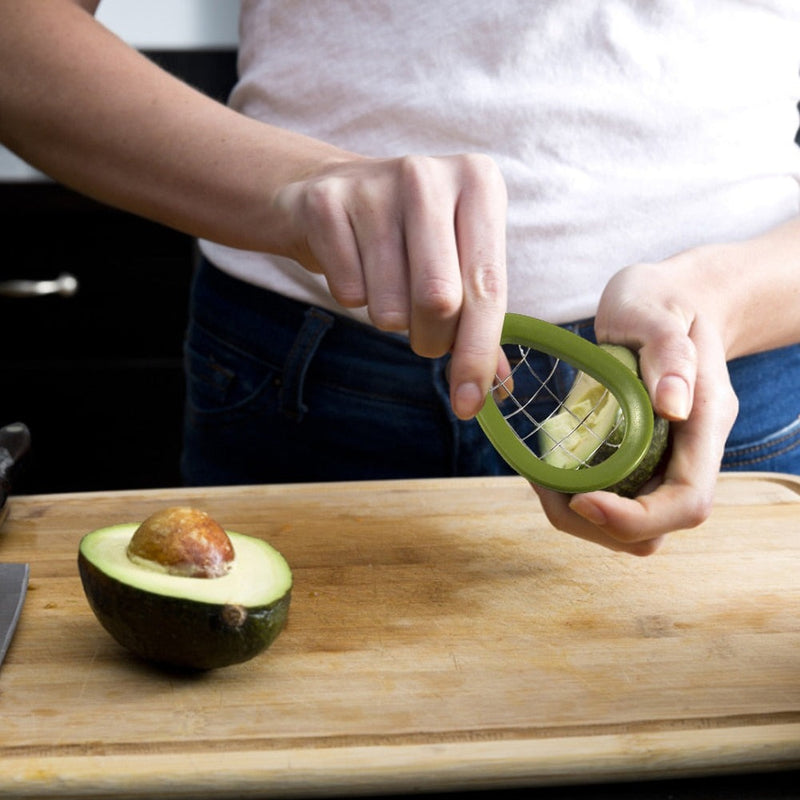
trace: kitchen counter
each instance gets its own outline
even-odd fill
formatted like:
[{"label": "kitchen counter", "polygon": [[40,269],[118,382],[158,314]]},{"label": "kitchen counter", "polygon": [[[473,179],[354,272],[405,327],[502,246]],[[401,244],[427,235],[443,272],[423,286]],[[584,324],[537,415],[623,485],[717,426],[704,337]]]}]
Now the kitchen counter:
[{"label": "kitchen counter", "polygon": [[[0,561],[28,561],[31,567],[30,587],[18,628],[0,672],[0,797],[212,798],[400,795],[487,789],[536,797],[604,798],[791,797],[800,759],[800,479],[778,475],[723,476],[712,518],[695,530],[673,534],[660,552],[646,560],[609,552],[551,530],[527,483],[518,477],[13,496],[8,520],[0,533]],[[202,674],[180,675],[139,662],[115,643],[95,620],[83,595],[76,567],[77,543],[89,529],[139,519],[176,502],[202,507],[229,529],[266,538],[287,557],[295,580],[288,627],[268,651],[246,664]],[[691,786],[741,788],[741,794],[690,794]]]}]

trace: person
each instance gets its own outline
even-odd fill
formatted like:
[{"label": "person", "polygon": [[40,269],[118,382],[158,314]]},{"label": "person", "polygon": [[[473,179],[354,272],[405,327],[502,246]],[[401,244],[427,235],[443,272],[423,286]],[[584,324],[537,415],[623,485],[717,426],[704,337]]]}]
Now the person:
[{"label": "person", "polygon": [[0,141],[53,178],[93,197],[199,237],[203,256],[195,277],[187,345],[188,405],[184,464],[189,483],[394,477],[501,472],[473,419],[496,375],[509,369],[498,343],[505,310],[518,311],[638,350],[643,378],[657,412],[672,421],[672,451],[658,483],[632,500],[605,491],[567,496],[534,487],[555,527],[607,547],[643,556],[655,551],[669,532],[697,525],[709,515],[719,469],[758,469],[800,473],[800,151],[795,142],[800,76],[800,6],[793,0],[656,0],[522,2],[371,0],[365,2],[242,0],[238,82],[227,105],[217,103],[162,71],[95,22],[93,0],[0,0]]}]

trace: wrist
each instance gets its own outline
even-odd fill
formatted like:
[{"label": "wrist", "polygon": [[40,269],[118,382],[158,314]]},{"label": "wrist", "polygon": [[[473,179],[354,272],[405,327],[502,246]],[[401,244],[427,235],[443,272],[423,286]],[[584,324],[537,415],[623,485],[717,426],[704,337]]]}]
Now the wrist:
[{"label": "wrist", "polygon": [[743,310],[750,290],[746,282],[739,279],[742,262],[746,260],[737,243],[714,243],[693,248],[678,256],[683,261],[684,271],[675,274],[676,281],[691,289],[695,317],[704,316],[719,334],[727,361],[742,354],[742,342],[746,340],[745,327],[748,322],[748,316]]},{"label": "wrist", "polygon": [[800,317],[797,313],[800,297],[800,216],[754,238],[708,247],[697,270],[706,277],[697,291],[699,297],[704,291],[719,299],[717,305],[721,313],[715,320],[724,343],[727,360],[785,346],[800,341]]}]

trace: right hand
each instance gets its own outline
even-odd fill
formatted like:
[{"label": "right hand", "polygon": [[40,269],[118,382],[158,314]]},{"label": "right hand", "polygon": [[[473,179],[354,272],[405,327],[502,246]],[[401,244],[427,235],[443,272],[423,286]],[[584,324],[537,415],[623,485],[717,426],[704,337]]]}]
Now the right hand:
[{"label": "right hand", "polygon": [[499,344],[506,304],[505,221],[507,200],[504,180],[492,159],[478,154],[441,157],[410,156],[391,159],[354,159],[329,165],[309,177],[284,186],[275,196],[273,210],[285,223],[280,234],[286,245],[280,253],[298,261],[305,269],[325,275],[332,297],[345,308],[366,307],[373,324],[382,331],[408,331],[412,350],[423,357],[438,357],[450,352],[451,405],[459,418],[471,418],[480,408],[497,372],[508,371]]}]

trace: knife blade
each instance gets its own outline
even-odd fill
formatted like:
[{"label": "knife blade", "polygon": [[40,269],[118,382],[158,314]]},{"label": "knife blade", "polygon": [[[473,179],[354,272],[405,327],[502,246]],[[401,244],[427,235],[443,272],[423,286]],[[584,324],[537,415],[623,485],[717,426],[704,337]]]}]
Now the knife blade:
[{"label": "knife blade", "polygon": [[[2,663],[11,640],[16,629],[28,586],[29,568],[28,563],[0,563],[0,665]],[[4,522],[8,512],[7,500],[11,490],[12,471],[30,448],[30,432],[23,422],[15,422],[0,428],[0,526]]]},{"label": "knife blade", "polygon": [[28,585],[29,567],[28,563],[2,563],[0,567],[0,663],[1,665],[16,628],[23,605]]}]

